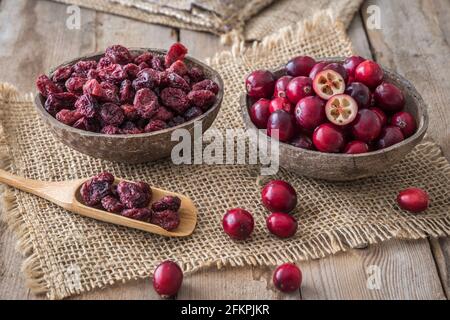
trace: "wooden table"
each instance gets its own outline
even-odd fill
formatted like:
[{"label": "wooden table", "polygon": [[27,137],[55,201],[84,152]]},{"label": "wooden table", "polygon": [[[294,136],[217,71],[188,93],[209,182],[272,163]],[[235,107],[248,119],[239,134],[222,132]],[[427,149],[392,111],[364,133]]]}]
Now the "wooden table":
[{"label": "wooden table", "polygon": [[[403,241],[394,240],[383,244],[332,256],[321,260],[299,263],[303,271],[304,281],[300,292],[288,296],[266,289],[271,277],[271,268],[249,268],[219,270],[212,269],[200,272],[186,278],[178,299],[402,299],[447,299],[450,293],[450,239]],[[102,50],[112,44],[120,43],[126,46],[166,48],[175,41],[183,41],[195,57],[205,58],[223,49],[217,37],[208,34],[147,24],[120,17],[84,9],[81,10],[82,30],[70,30],[66,28],[66,6],[48,1],[26,0],[0,0],[0,81],[8,81],[23,91],[33,91],[35,76],[61,61],[87,53]],[[359,55],[371,57],[404,75],[414,83],[429,105],[431,116],[429,135],[440,143],[447,158],[450,159],[450,23],[447,19],[450,15],[450,0],[374,0],[366,3],[352,22],[349,34]],[[39,299],[27,289],[24,276],[20,270],[23,258],[15,249],[16,237],[2,222],[0,228],[0,299]],[[115,286],[83,295],[76,299],[158,299],[151,286],[150,280],[145,280]],[[367,17],[367,7],[372,4],[380,6],[382,18],[381,30],[368,30],[363,22]],[[376,290],[367,289],[370,267],[376,265],[381,275],[381,287]]]}]

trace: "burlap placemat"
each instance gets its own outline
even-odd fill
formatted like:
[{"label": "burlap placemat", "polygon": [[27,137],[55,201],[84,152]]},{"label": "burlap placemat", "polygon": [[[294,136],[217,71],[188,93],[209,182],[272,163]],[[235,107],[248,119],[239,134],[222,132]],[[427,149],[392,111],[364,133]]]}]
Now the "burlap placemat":
[{"label": "burlap placemat", "polygon": [[[195,232],[190,238],[170,239],[100,222],[69,213],[42,199],[10,188],[5,188],[3,217],[17,233],[20,251],[26,256],[23,266],[29,286],[33,292],[42,293],[53,300],[99,288],[120,281],[149,277],[157,264],[166,259],[176,260],[187,271],[194,271],[202,267],[211,266],[273,265],[288,261],[319,258],[367,243],[376,243],[393,238],[414,239],[430,236],[445,236],[450,234],[450,164],[441,156],[440,149],[433,143],[423,143],[399,164],[377,177],[352,183],[329,183],[305,178],[283,171],[277,176],[294,184],[299,196],[299,205],[295,214],[299,221],[299,231],[293,239],[277,240],[266,231],[265,222],[266,213],[260,202],[260,189],[259,168],[246,166],[174,166],[167,160],[151,164],[127,165],[98,160],[81,154],[56,141],[34,111],[31,95],[22,95],[9,85],[0,84],[1,132],[0,149],[4,166],[12,172],[29,178],[52,181],[87,177],[104,170],[109,170],[119,177],[135,180],[145,180],[156,186],[186,194],[194,200],[199,209],[199,221]],[[324,16],[319,16],[314,20],[283,30],[249,49],[237,46],[230,52],[220,54],[209,63],[223,75],[226,88],[223,106],[215,125],[219,129],[242,127],[238,100],[243,88],[243,76],[253,69],[279,66],[293,56],[301,53],[316,56],[334,56],[351,54],[351,46],[342,24],[334,24]],[[254,213],[256,226],[254,234],[249,242],[233,242],[222,232],[221,219],[226,210],[233,207],[243,207]],[[424,187],[431,194],[432,205],[425,215],[414,216],[398,209],[395,203],[397,191],[410,186]]]},{"label": "burlap placemat", "polygon": [[310,18],[314,13],[327,9],[332,13],[333,20],[339,21],[348,26],[363,0],[251,0],[244,1],[240,0],[178,0],[174,1],[168,0],[52,0],[59,2],[76,5],[96,10],[124,16],[146,22],[160,24],[180,28],[209,32],[223,36],[222,41],[229,44],[241,40],[259,40],[284,27],[295,24],[302,20]]}]

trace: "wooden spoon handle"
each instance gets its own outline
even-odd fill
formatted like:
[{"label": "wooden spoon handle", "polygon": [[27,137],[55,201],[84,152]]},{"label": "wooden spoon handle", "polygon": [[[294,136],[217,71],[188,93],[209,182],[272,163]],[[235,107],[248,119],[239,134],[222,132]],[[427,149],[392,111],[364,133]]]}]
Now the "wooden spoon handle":
[{"label": "wooden spoon handle", "polygon": [[40,181],[28,179],[23,177],[12,174],[9,172],[2,169],[0,169],[0,182],[10,186],[21,190],[24,191],[32,193],[38,188],[42,187],[43,183]]}]

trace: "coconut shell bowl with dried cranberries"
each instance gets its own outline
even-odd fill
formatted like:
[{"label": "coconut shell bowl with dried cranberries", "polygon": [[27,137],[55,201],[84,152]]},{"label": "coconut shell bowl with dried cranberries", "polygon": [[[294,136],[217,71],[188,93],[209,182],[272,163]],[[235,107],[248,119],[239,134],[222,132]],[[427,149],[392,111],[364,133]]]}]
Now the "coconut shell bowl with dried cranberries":
[{"label": "coconut shell bowl with dried cranberries", "polygon": [[241,110],[246,129],[263,129],[270,139],[278,131],[280,166],[303,176],[332,181],[350,181],[377,175],[402,159],[423,139],[428,127],[429,120],[426,106],[421,96],[410,82],[400,75],[384,68],[375,62],[358,56],[316,59],[306,56],[300,56],[292,59],[283,67],[276,70],[255,70],[245,78],[245,92],[241,98]]},{"label": "coconut shell bowl with dried cranberries", "polygon": [[80,152],[97,158],[124,163],[140,163],[153,161],[170,156],[172,149],[179,141],[171,141],[172,132],[177,129],[187,129],[192,135],[195,121],[200,122],[204,132],[210,127],[216,118],[222,102],[224,89],[222,78],[216,71],[203,63],[187,55],[187,49],[181,43],[176,43],[168,50],[145,48],[126,48],[120,45],[111,46],[104,52],[84,56],[62,64],[52,69],[49,74],[39,76],[36,81],[38,92],[35,99],[35,105],[40,116],[56,138],[68,146]]}]

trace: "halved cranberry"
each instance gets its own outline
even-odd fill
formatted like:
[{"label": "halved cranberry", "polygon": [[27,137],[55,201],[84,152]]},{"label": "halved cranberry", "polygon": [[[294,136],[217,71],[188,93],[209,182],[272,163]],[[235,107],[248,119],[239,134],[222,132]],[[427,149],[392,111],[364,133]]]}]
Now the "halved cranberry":
[{"label": "halved cranberry", "polygon": [[291,103],[295,105],[302,99],[308,96],[313,96],[312,82],[310,78],[301,76],[293,79],[292,79],[288,85],[286,92],[287,97]]},{"label": "halved cranberry", "polygon": [[380,109],[376,107],[373,107],[368,109],[376,113],[379,118],[380,118],[382,126],[383,127],[387,125],[387,121],[388,121],[386,114]]},{"label": "halved cranberry", "polygon": [[271,114],[279,110],[283,110],[289,113],[292,113],[293,111],[293,107],[287,98],[277,97],[279,98],[275,98],[270,102],[270,106],[269,110]]},{"label": "halved cranberry", "polygon": [[311,71],[309,75],[309,77],[313,80],[319,72],[323,71],[323,69],[330,63],[325,61],[324,62],[320,62],[315,65]]},{"label": "halved cranberry", "polygon": [[280,180],[274,180],[265,185],[261,193],[261,197],[263,205],[271,212],[279,212],[288,213],[295,209],[297,202],[297,195],[295,189],[288,182]]},{"label": "halved cranberry", "polygon": [[249,238],[254,228],[254,220],[252,215],[247,211],[239,208],[228,210],[223,218],[222,223],[225,233],[229,235],[232,239],[239,240],[245,240]]},{"label": "halved cranberry", "polygon": [[405,104],[405,98],[403,92],[399,88],[392,84],[384,82],[377,87],[374,93],[374,97],[377,104],[380,108],[387,112],[396,112],[400,111],[404,108]]},{"label": "halved cranberry", "polygon": [[248,95],[251,97],[259,99],[262,98],[268,98],[272,97],[274,90],[275,82],[276,80],[274,76],[270,71],[262,70],[258,70],[253,72],[247,77],[245,82]]},{"label": "halved cranberry", "polygon": [[313,81],[313,87],[316,94],[321,98],[327,100],[336,94],[340,94],[344,93],[345,89],[345,82],[343,78],[340,74],[335,71],[331,70],[323,70],[317,74]]},{"label": "halved cranberry", "polygon": [[183,273],[181,269],[178,264],[172,261],[165,261],[158,266],[155,270],[153,276],[153,286],[155,290],[161,297],[166,298],[174,296],[177,294],[182,284],[183,278]]},{"label": "halved cranberry", "polygon": [[367,86],[361,83],[357,82],[353,82],[346,88],[345,93],[351,96],[357,102],[360,109],[369,107],[371,103],[371,98],[372,98],[370,90]]},{"label": "halved cranberry", "polygon": [[271,114],[268,121],[267,126],[267,134],[271,137],[275,137],[277,131],[278,135],[278,140],[282,142],[286,142],[292,139],[295,133],[295,128],[293,116],[282,109]]},{"label": "halved cranberry", "polygon": [[294,236],[297,230],[298,226],[297,220],[291,215],[286,213],[273,213],[267,217],[266,222],[267,227],[270,232],[280,238],[285,239]]},{"label": "halved cranberry", "polygon": [[279,97],[286,98],[286,93],[287,87],[289,83],[293,78],[294,77],[288,76],[283,76],[277,80],[275,86],[274,97]]},{"label": "halved cranberry", "polygon": [[359,141],[353,141],[348,143],[344,150],[344,153],[349,154],[361,154],[368,153],[369,151],[369,147],[366,143]]},{"label": "halved cranberry", "polygon": [[273,282],[275,287],[279,290],[283,292],[289,293],[291,292],[298,291],[301,285],[302,281],[302,274],[299,268],[294,264],[290,263],[286,263],[277,267],[273,275]]},{"label": "halved cranberry", "polygon": [[424,211],[428,208],[429,204],[429,197],[427,193],[423,190],[419,188],[410,188],[400,192],[397,197],[397,202],[400,207],[405,210],[409,211],[413,213],[419,213]]},{"label": "halved cranberry", "polygon": [[377,139],[380,135],[382,127],[381,121],[378,115],[374,112],[368,109],[363,109],[358,112],[358,114],[356,118],[352,125],[352,132],[355,138],[360,141],[364,142],[369,143]]},{"label": "halved cranberry", "polygon": [[400,128],[393,126],[389,126],[384,128],[381,132],[380,137],[377,143],[378,150],[379,149],[384,149],[394,145],[403,141],[404,140],[404,136]]},{"label": "halved cranberry", "polygon": [[384,72],[382,68],[375,62],[370,60],[367,60],[358,65],[355,71],[355,80],[364,84],[370,88],[374,88],[381,84],[383,80],[384,76]]},{"label": "halved cranberry", "polygon": [[330,123],[325,123],[316,128],[313,134],[313,142],[316,149],[322,152],[331,153],[338,153],[344,148],[345,144],[345,140],[343,132],[339,128],[334,125]]},{"label": "halved cranberry", "polygon": [[344,94],[340,94],[334,96],[330,98],[325,107],[325,113],[328,120],[334,124],[340,126],[344,126],[352,123],[355,119],[358,113],[358,107],[357,103],[351,96]]},{"label": "halved cranberry", "polygon": [[323,100],[315,96],[310,96],[312,97],[307,97],[300,100],[295,109],[295,117],[298,125],[302,128],[309,130],[314,130],[318,126],[326,121],[326,116],[324,106],[325,104]]},{"label": "halved cranberry", "polygon": [[313,150],[314,148],[314,146],[311,138],[308,136],[304,134],[300,134],[300,135],[293,139],[290,143],[292,146],[303,149],[309,150]]},{"label": "halved cranberry", "polygon": [[312,58],[308,56],[299,56],[294,58],[287,63],[286,68],[287,74],[294,77],[305,76],[307,77],[316,63],[316,61]]},{"label": "halved cranberry", "polygon": [[340,74],[346,83],[348,82],[349,76],[347,72],[347,71],[342,64],[338,63],[331,63],[327,65],[323,70],[332,70]]},{"label": "halved cranberry", "polygon": [[417,126],[416,122],[414,118],[410,113],[406,112],[399,112],[392,116],[391,121],[391,125],[399,127],[406,138],[410,137],[411,136],[416,132]]},{"label": "halved cranberry", "polygon": [[269,111],[270,101],[267,99],[261,99],[252,105],[249,111],[249,114],[252,121],[255,126],[260,129],[266,129],[267,127],[268,120],[270,116],[270,109]]},{"label": "halved cranberry", "polygon": [[363,62],[367,60],[359,56],[352,56],[344,60],[343,66],[347,71],[347,72],[350,77],[354,77],[355,75],[356,68]]}]

